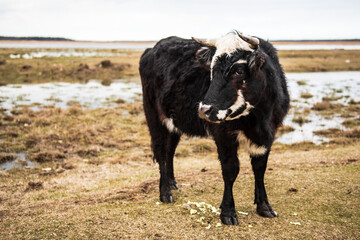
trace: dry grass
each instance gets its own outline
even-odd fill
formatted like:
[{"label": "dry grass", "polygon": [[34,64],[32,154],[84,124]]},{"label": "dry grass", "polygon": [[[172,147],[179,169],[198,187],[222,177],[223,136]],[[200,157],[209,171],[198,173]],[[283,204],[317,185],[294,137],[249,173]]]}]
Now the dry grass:
[{"label": "dry grass", "polygon": [[[308,72],[331,71],[356,71],[360,70],[360,50],[282,50],[278,51],[280,62],[284,68],[285,72]],[[350,59],[350,62],[346,61]]]},{"label": "dry grass", "polygon": [[[108,52],[116,54],[123,54],[119,56],[113,56],[103,57],[99,56],[89,57],[48,57],[29,59],[13,59],[9,58],[9,55],[15,53],[21,54],[28,53],[30,49],[0,49],[0,58],[6,58],[6,63],[0,65],[0,77],[2,85],[12,83],[34,83],[54,81],[64,81],[68,82],[81,81],[85,82],[90,79],[107,80],[125,78],[127,79],[138,78],[138,62],[142,51],[116,50],[101,50],[101,52]],[[97,51],[95,50],[77,49],[77,51]],[[57,51],[53,49],[49,51]],[[38,50],[30,50],[34,51]]]},{"label": "dry grass", "polygon": [[314,96],[310,93],[304,92],[305,93],[301,93],[300,97],[303,98],[308,99],[313,97]]},{"label": "dry grass", "polygon": [[[119,53],[124,55],[120,56],[98,57],[47,57],[32,59],[10,59],[8,55],[16,53],[21,54],[28,53],[30,49],[0,49],[0,60],[4,61],[0,66],[0,85],[12,83],[32,83],[52,81],[87,81],[91,79],[105,80],[105,85],[108,80],[123,78],[139,81],[138,64],[142,51],[130,50],[101,50],[101,52]],[[303,72],[326,71],[351,71],[360,70],[360,50],[281,50],[279,53],[280,62],[286,72]],[[76,51],[90,51],[85,49],[76,49]],[[43,49],[50,51],[56,51],[56,49]],[[346,60],[350,60],[349,64]],[[107,61],[111,61],[109,65]],[[299,84],[302,84],[300,80]]]},{"label": "dry grass", "polygon": [[353,119],[347,119],[342,122],[343,125],[349,128],[352,128],[360,126],[360,117]]},{"label": "dry grass", "polygon": [[[266,176],[266,183],[270,202],[280,216],[274,219],[265,219],[256,215],[253,200],[254,187],[252,169],[247,155],[240,148],[241,170],[234,188],[237,210],[249,215],[239,214],[239,226],[218,226],[219,216],[209,212],[191,215],[187,207],[182,206],[188,202],[205,202],[218,208],[222,197],[223,183],[214,143],[209,139],[191,139],[184,137],[177,150],[175,157],[175,174],[181,189],[173,192],[176,204],[158,204],[158,167],[152,160],[149,138],[141,102],[125,103],[119,99],[117,108],[107,109],[84,110],[74,101],[67,110],[49,108],[38,111],[33,111],[25,107],[14,108],[11,117],[0,110],[0,143],[1,161],[9,161],[16,157],[14,153],[25,152],[27,158],[39,162],[40,167],[18,170],[0,171],[0,230],[0,239],[199,239],[359,239],[360,215],[358,210],[360,195],[360,131],[353,121],[344,123],[354,126],[350,131],[332,130],[317,133],[334,139],[329,143],[319,146],[306,142],[289,145],[275,144],[271,153]],[[85,73],[84,81],[95,76],[106,84],[115,76],[138,79],[137,67],[141,51],[129,51],[127,56],[78,58],[11,59],[7,57],[13,49],[0,49],[0,59],[7,59],[0,67],[0,75],[5,84],[10,82],[43,81],[51,80],[37,74],[45,69],[59,69],[62,65],[64,73],[80,67],[85,70],[98,69],[96,74]],[[359,51],[279,51],[280,59],[286,71],[339,70],[359,70]],[[317,113],[332,115],[336,113],[346,114],[352,119],[358,116],[359,104],[354,101],[348,106],[341,108],[333,107],[335,103],[324,102],[325,108]],[[112,64],[131,64],[121,72],[111,70],[111,64],[101,68],[97,65],[108,58]],[[76,75],[67,75],[63,73],[54,77],[54,81],[79,81]],[[290,127],[283,127],[278,133],[292,131]],[[351,58],[350,64],[342,63]],[[28,50],[16,49],[20,53]]]},{"label": "dry grass", "polygon": [[[46,160],[41,163],[41,168],[5,171],[0,171],[0,224],[6,231],[0,231],[0,239],[76,238],[115,239],[121,238],[144,239],[213,239],[224,238],[271,239],[314,238],[319,239],[360,238],[358,230],[360,219],[358,208],[360,189],[360,149],[359,136],[342,134],[344,138],[353,139],[345,145],[335,143],[318,147],[303,143],[293,147],[275,143],[269,162],[266,180],[270,201],[280,216],[274,219],[265,219],[256,215],[253,200],[253,176],[248,156],[240,149],[241,171],[234,188],[237,210],[249,215],[239,215],[240,226],[215,226],[220,222],[218,215],[209,212],[191,215],[190,210],[182,205],[188,202],[205,202],[218,208],[221,201],[223,186],[220,167],[217,158],[215,144],[209,139],[190,139],[185,137],[181,142],[175,157],[175,173],[180,187],[180,191],[174,191],[175,204],[158,204],[158,166],[152,162],[148,133],[140,102],[132,104],[120,104],[114,109],[83,110],[75,107],[67,110],[49,109],[35,112],[24,108],[10,120],[2,120],[1,132],[5,129],[16,131],[18,135],[8,135],[1,144],[2,152],[12,152],[15,145],[30,156],[43,152]],[[56,157],[59,152],[63,154],[61,158]],[[290,223],[298,222],[302,225],[294,225]],[[130,114],[123,116],[125,110]]]}]

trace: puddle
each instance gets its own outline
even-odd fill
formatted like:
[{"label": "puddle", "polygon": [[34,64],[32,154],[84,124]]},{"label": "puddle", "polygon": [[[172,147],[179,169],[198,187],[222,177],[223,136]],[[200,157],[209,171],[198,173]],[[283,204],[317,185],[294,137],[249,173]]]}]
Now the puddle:
[{"label": "puddle", "polygon": [[[284,125],[294,127],[295,131],[284,134],[276,140],[279,142],[288,144],[305,141],[310,141],[319,144],[329,141],[327,138],[313,134],[313,131],[331,128],[337,128],[343,130],[347,130],[342,124],[344,119],[336,115],[329,118],[315,114],[312,110],[305,118],[311,121],[301,125],[292,121],[295,116],[295,111],[300,112],[307,108],[310,109],[316,102],[322,102],[324,97],[330,97],[337,100],[330,101],[333,103],[339,103],[347,106],[351,100],[360,101],[360,72],[327,72],[325,73],[290,73],[286,74],[288,81],[288,85],[291,98],[291,103],[292,107],[284,121]],[[303,98],[306,93],[309,97],[307,98]]]},{"label": "puddle", "polygon": [[31,105],[31,108],[36,110],[45,105],[50,105],[61,108],[67,108],[72,105],[69,103],[78,103],[85,108],[90,109],[106,107],[112,107],[118,105],[113,101],[121,99],[130,103],[141,96],[142,92],[140,84],[132,83],[127,83],[122,80],[114,80],[111,85],[107,86],[102,85],[99,81],[92,80],[85,84],[79,83],[54,83],[32,84],[21,84],[9,85],[0,87],[0,97],[1,95],[0,107],[7,109],[8,113],[12,109],[19,105]]},{"label": "puddle", "polygon": [[12,169],[16,169],[31,168],[35,168],[40,166],[38,163],[34,162],[33,162],[27,159],[25,153],[18,153],[15,155],[17,155],[16,159],[12,161],[7,161],[5,162],[0,164],[0,169],[6,171]]},{"label": "puddle", "polygon": [[90,57],[99,56],[103,57],[118,56],[125,56],[127,55],[123,53],[119,53],[99,52],[93,51],[93,52],[73,51],[58,51],[54,52],[48,51],[42,51],[40,52],[33,52],[22,54],[10,54],[9,57],[13,59],[16,58],[32,59],[32,58],[53,57]]}]

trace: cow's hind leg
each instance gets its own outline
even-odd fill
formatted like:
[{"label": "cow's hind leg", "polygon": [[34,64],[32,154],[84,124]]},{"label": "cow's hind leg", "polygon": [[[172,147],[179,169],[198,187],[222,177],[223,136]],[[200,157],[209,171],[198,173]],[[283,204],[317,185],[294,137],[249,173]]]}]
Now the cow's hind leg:
[{"label": "cow's hind leg", "polygon": [[177,190],[178,188],[178,186],[174,176],[173,162],[173,158],[175,153],[175,151],[180,139],[180,135],[179,135],[175,133],[171,133],[167,136],[166,147],[166,163],[168,176],[169,180],[170,188],[172,190]]},{"label": "cow's hind leg", "polygon": [[222,172],[224,183],[224,188],[223,199],[220,207],[221,209],[221,213],[220,217],[223,224],[228,225],[238,225],[238,221],[237,216],[235,209],[235,205],[233,197],[233,185],[238,175],[239,171],[239,161],[237,155],[238,144],[235,137],[225,135],[218,138],[220,139],[215,139],[217,145],[219,158],[221,162]]},{"label": "cow's hind leg", "polygon": [[258,156],[251,156],[251,162],[253,170],[255,177],[255,198],[254,203],[258,204],[257,205],[257,213],[262,216],[265,217],[272,218],[277,216],[277,213],[274,211],[269,203],[264,183],[264,176],[267,164],[269,154],[268,150],[264,155]]},{"label": "cow's hind leg", "polygon": [[[177,145],[180,139],[180,134],[170,132],[159,119],[157,114],[149,111],[145,111],[147,118],[148,123],[151,137],[152,148],[155,160],[158,162],[160,171],[160,182],[159,186],[160,194],[160,199],[162,202],[169,203],[173,202],[173,198],[171,192],[172,189],[178,189],[178,187],[174,177],[173,168],[173,158],[175,151]],[[150,110],[149,109],[145,107],[146,110]]]},{"label": "cow's hind leg", "polygon": [[170,176],[168,170],[168,163],[166,157],[166,145],[167,139],[169,134],[167,130],[159,121],[156,125],[152,123],[152,126],[149,126],[152,144],[152,148],[155,160],[159,163],[160,177],[160,182],[159,186],[160,194],[160,199],[162,202],[169,203],[173,202],[173,200],[171,192],[170,181],[169,182]]}]

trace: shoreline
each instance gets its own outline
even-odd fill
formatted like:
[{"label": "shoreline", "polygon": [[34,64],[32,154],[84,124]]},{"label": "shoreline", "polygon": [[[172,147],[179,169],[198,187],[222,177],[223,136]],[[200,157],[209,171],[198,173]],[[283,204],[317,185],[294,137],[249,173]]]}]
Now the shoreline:
[{"label": "shoreline", "polygon": [[[58,44],[70,44],[68,45],[75,44],[126,44],[135,45],[150,44],[154,44],[158,41],[50,41],[28,40],[0,40],[0,43],[42,43],[47,44],[51,43]],[[304,40],[275,40],[273,41],[269,41],[273,44],[280,45],[287,45],[291,44],[296,45],[332,45],[360,45],[360,40]]]}]

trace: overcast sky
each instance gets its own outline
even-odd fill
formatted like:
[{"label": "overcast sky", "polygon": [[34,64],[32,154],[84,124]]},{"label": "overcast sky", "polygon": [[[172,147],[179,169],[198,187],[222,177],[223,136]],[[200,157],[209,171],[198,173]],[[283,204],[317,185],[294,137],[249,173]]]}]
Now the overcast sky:
[{"label": "overcast sky", "polygon": [[233,29],[237,29],[242,32],[271,40],[288,39],[339,39],[360,38],[360,0],[301,0],[297,1],[285,0],[250,0],[246,1],[240,0],[0,0],[0,35],[7,36],[33,36],[64,37],[79,40],[99,40],[103,41],[126,40],[157,40],[172,35],[188,38],[192,36],[203,37],[220,37]]}]

